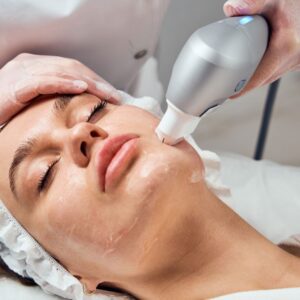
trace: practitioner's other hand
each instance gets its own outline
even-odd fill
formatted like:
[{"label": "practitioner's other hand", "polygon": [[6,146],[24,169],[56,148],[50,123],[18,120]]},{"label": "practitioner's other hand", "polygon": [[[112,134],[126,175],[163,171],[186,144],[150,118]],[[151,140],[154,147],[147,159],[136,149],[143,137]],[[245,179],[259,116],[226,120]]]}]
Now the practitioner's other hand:
[{"label": "practitioner's other hand", "polygon": [[299,69],[300,65],[300,0],[229,0],[224,5],[224,11],[227,16],[234,16],[260,14],[266,17],[271,27],[271,34],[269,46],[257,70],[243,91],[233,98],[237,97],[257,87],[273,82],[289,71]]},{"label": "practitioner's other hand", "polygon": [[35,55],[23,53],[19,55],[7,63],[0,71],[0,124],[4,123],[30,103],[30,101],[39,95],[53,94],[57,93],[64,94],[78,94],[86,91],[112,103],[119,103],[120,97],[116,89],[90,69],[78,61],[73,59],[54,56]]}]

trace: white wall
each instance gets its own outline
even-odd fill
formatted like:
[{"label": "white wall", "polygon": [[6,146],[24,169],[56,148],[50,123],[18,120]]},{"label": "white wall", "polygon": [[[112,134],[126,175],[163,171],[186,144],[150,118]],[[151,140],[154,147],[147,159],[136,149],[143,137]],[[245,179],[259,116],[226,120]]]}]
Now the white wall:
[{"label": "white wall", "polygon": [[[202,148],[213,150],[220,150],[240,153],[247,156],[253,156],[265,99],[267,91],[267,87],[263,87],[252,92],[237,100],[230,101],[217,111],[205,119],[194,134],[196,139]],[[166,17],[157,54],[159,62],[159,76],[165,88],[167,86],[173,64],[181,48],[192,32],[200,27],[224,17],[222,6],[225,0],[172,0],[170,8]],[[281,83],[278,96],[276,103],[266,147],[264,158],[269,159],[283,163],[300,166],[300,73],[294,73],[284,77]]]}]

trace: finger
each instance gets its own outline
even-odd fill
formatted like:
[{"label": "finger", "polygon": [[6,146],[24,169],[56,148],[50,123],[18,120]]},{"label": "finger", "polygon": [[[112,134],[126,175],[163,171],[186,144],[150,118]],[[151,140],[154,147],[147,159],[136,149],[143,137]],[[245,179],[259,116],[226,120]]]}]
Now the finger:
[{"label": "finger", "polygon": [[14,93],[10,93],[8,88],[8,91],[1,94],[0,99],[0,103],[1,107],[0,112],[0,125],[1,125],[8,121],[11,117],[24,108],[25,105],[21,103],[15,101],[15,98],[13,94]]},{"label": "finger", "polygon": [[121,101],[121,97],[116,89],[112,85],[97,74],[93,71],[87,67],[76,61],[75,60],[75,65],[78,64],[78,68],[76,70],[74,67],[72,71],[71,67],[67,72],[65,67],[61,72],[58,71],[61,66],[53,66],[55,68],[46,72],[50,75],[57,76],[70,79],[79,79],[87,82],[88,86],[87,91],[102,99],[105,99],[110,102],[114,104],[119,104]]},{"label": "finger", "polygon": [[[46,78],[55,77],[62,79],[75,80],[82,80],[88,84],[88,92],[102,99],[106,99],[108,101],[112,103],[117,104],[121,102],[121,97],[116,89],[106,81],[89,68],[84,65],[76,60],[67,58],[51,56],[40,56],[36,55],[33,59],[34,59],[34,63],[26,60],[22,61],[22,65],[26,72],[28,74],[32,76],[41,77],[42,80]],[[48,84],[45,82],[43,83],[47,86],[44,88],[48,89],[50,85],[52,91],[52,84],[50,81]],[[22,94],[24,89],[28,91],[28,87],[24,87],[24,81],[23,85],[20,89]],[[45,69],[45,59],[47,59],[47,66]],[[26,92],[24,98],[28,98],[27,93]],[[26,54],[24,55],[20,57],[26,57]],[[41,88],[43,87],[41,84]],[[57,93],[60,91],[56,91]]]},{"label": "finger", "polygon": [[70,80],[56,77],[52,77],[46,76],[47,77],[40,76],[33,77],[29,80],[24,80],[17,83],[14,87],[14,94],[17,102],[25,104],[36,97],[40,95],[45,95],[58,93],[61,94],[78,94],[84,92],[88,88],[88,84],[86,82],[79,80]]},{"label": "finger", "polygon": [[250,91],[254,89],[262,86],[270,82],[270,78],[271,78],[270,72],[272,72],[271,68],[269,64],[272,64],[268,61],[272,61],[272,57],[266,57],[266,60],[261,63],[256,71],[243,90],[239,93],[229,98],[232,99],[238,98],[244,95]]},{"label": "finger", "polygon": [[274,38],[271,37],[270,44],[267,51],[254,74],[244,89],[238,94],[230,98],[233,99],[239,97],[245,94],[249,91],[257,87],[260,87],[264,85],[272,82],[277,79],[281,76],[280,70],[280,66],[286,63],[282,61],[282,51],[289,53],[288,47],[283,47],[280,41],[281,37],[274,32]]},{"label": "finger", "polygon": [[107,82],[104,80],[94,80],[84,75],[84,79],[86,83],[87,81],[88,87],[87,91],[92,94],[102,99],[104,99],[111,103],[116,104],[120,104],[121,102],[121,96],[117,90]]},{"label": "finger", "polygon": [[223,9],[224,12],[227,17],[235,16],[239,15],[243,15],[250,14],[248,15],[257,14],[261,14],[265,6],[265,4],[266,0],[229,0],[224,4]]},{"label": "finger", "polygon": [[54,56],[36,55],[29,55],[30,59],[27,58],[26,54],[21,54],[19,59],[21,63],[27,74],[32,75],[40,75],[45,76],[45,75],[62,77],[64,78],[68,78],[73,75],[73,78],[77,74],[83,74],[95,80],[101,80],[102,78],[98,75],[95,72],[78,61],[74,59],[67,58]]},{"label": "finger", "polygon": [[[73,68],[62,65],[48,64],[46,70],[43,66],[42,62],[35,62],[35,64],[33,65],[26,66],[26,72],[33,76],[45,78],[48,77],[55,77],[63,79],[74,80],[81,80],[87,83],[88,87],[87,91],[102,99],[105,99],[110,102],[116,104],[120,103],[121,99],[119,94],[117,90],[111,85],[106,81],[91,70],[80,63],[75,62],[75,65],[73,65]],[[76,65],[78,63],[77,69],[75,69]],[[70,64],[74,64],[71,61]]]}]

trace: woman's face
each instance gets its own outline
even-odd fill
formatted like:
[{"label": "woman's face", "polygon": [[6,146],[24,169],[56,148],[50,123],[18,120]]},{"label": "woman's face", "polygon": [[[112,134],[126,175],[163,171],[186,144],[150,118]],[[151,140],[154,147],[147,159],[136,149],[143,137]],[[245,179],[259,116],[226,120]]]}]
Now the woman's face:
[{"label": "woman's face", "polygon": [[[146,111],[131,105],[114,105],[109,103],[90,118],[90,111],[102,100],[89,94],[83,94],[72,97],[66,96],[41,99],[13,118],[0,134],[1,147],[0,152],[0,197],[13,214],[20,222],[49,252],[66,266],[74,275],[95,270],[95,261],[100,264],[103,277],[115,274],[129,274],[142,271],[146,256],[155,252],[152,246],[159,237],[163,225],[166,229],[171,216],[181,209],[191,193],[199,193],[199,186],[203,184],[201,160],[192,147],[185,141],[173,147],[161,143],[156,136],[155,129],[158,123],[158,119]],[[138,135],[126,153],[127,157],[112,174],[113,180],[104,192],[100,183],[99,170],[100,153],[106,141],[113,137],[130,133]],[[23,157],[17,161],[18,165],[13,172],[9,171],[17,148],[33,137],[32,149],[17,151]],[[60,112],[53,110],[55,100]],[[41,180],[46,172],[48,176]],[[14,192],[10,189],[14,186]]]}]

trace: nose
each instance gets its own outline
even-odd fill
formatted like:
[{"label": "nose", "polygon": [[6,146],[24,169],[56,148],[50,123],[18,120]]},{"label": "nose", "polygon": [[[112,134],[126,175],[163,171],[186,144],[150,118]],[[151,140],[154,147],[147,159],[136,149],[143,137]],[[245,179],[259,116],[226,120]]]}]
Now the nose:
[{"label": "nose", "polygon": [[107,132],[94,124],[84,122],[78,124],[72,128],[68,138],[67,146],[69,150],[74,161],[78,166],[83,167],[87,166],[91,157],[91,150],[95,142],[97,142],[100,138],[104,139],[108,136]]}]

